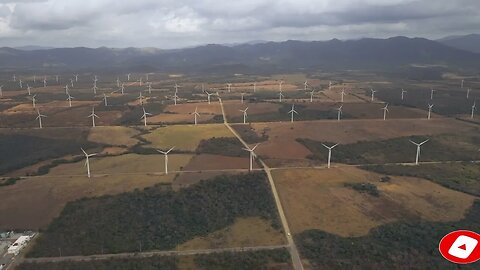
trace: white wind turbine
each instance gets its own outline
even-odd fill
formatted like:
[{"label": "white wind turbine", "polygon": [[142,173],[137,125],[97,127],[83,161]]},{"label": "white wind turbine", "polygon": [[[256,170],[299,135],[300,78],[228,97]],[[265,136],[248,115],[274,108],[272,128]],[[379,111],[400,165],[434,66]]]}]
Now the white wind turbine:
[{"label": "white wind turbine", "polygon": [[74,80],[72,79],[70,79],[70,84],[73,89],[74,86]]},{"label": "white wind turbine", "polygon": [[106,106],[108,106],[107,96],[104,92],[103,94],[104,104]]},{"label": "white wind turbine", "polygon": [[68,92],[67,94],[68,98],[67,96],[67,100],[69,103],[69,107],[72,107],[72,99],[74,99],[74,97],[72,97]]},{"label": "white wind turbine", "polygon": [[404,100],[404,96],[407,92],[407,90],[406,92],[403,88],[401,91],[401,100],[403,101]]},{"label": "white wind turbine", "polygon": [[98,115],[95,114],[94,107],[92,107],[92,113],[87,117],[90,118],[91,116],[92,120],[92,127],[96,127],[95,122],[95,118],[99,118]]},{"label": "white wind turbine", "polygon": [[19,82],[19,86],[22,90],[23,86],[23,82],[20,78]]},{"label": "white wind turbine", "polygon": [[251,172],[253,169],[253,161],[256,156],[255,152],[254,154],[255,149],[260,145],[258,144],[257,144],[252,148],[251,149],[247,146],[246,148],[243,148],[244,150],[249,152],[250,156],[249,154],[249,171]]},{"label": "white wind turbine", "polygon": [[386,119],[387,112],[389,112],[388,108],[388,104],[386,104],[385,107],[384,107],[380,109],[384,111],[383,116],[383,120],[387,120]]},{"label": "white wind turbine", "polygon": [[307,91],[308,83],[307,79],[304,83],[304,91]]},{"label": "white wind turbine", "polygon": [[210,93],[206,91],[204,92],[207,94],[208,104],[211,104],[211,95],[213,95],[213,93]]},{"label": "white wind turbine", "polygon": [[198,106],[194,109],[196,110],[192,113],[194,116],[194,124],[197,125],[197,117],[201,116],[200,115],[198,112]]},{"label": "white wind turbine", "polygon": [[429,104],[428,107],[428,117],[427,118],[428,120],[431,119],[431,115],[432,109],[434,105],[435,104]]},{"label": "white wind turbine", "polygon": [[148,91],[150,95],[151,93],[152,88],[152,84],[150,81],[148,84]]},{"label": "white wind turbine", "polygon": [[173,147],[171,148],[167,151],[158,150],[157,148],[157,150],[159,153],[164,154],[165,160],[165,174],[168,174],[168,154],[175,148]]},{"label": "white wind turbine", "polygon": [[34,74],[33,78],[33,82],[36,83],[36,75]]},{"label": "white wind turbine", "polygon": [[152,114],[145,111],[145,108],[141,108],[143,109],[143,114],[141,118],[142,119],[144,120],[144,125],[146,128],[147,124],[147,117],[148,115],[152,115]]},{"label": "white wind turbine", "polygon": [[42,123],[42,119],[43,117],[47,117],[46,115],[42,115],[39,111],[38,109],[37,112],[38,116],[36,118],[39,122],[39,128],[41,129],[43,128]]},{"label": "white wind turbine", "polygon": [[411,140],[409,141],[413,144],[417,146],[416,157],[416,159],[415,164],[418,165],[419,163],[420,150],[421,146],[422,145],[430,140],[428,139],[420,143],[417,143]]},{"label": "white wind turbine", "polygon": [[98,90],[96,81],[94,81],[93,89],[95,96],[97,94],[97,90]]},{"label": "white wind turbine", "polygon": [[432,89],[431,88],[431,92],[430,99],[433,100],[433,98],[434,92],[437,90]]},{"label": "white wind turbine", "polygon": [[178,96],[176,92],[174,95],[174,103],[175,107],[177,104],[177,100]]},{"label": "white wind turbine", "polygon": [[474,117],[474,113],[476,109],[476,103],[475,100],[471,108],[471,119],[475,118]]},{"label": "white wind turbine", "polygon": [[228,92],[231,92],[231,88],[232,84],[231,83],[227,83],[227,88]]},{"label": "white wind turbine", "polygon": [[81,149],[85,156],[86,160],[85,165],[87,168],[87,175],[89,179],[91,176],[90,170],[89,159],[90,157],[98,155],[95,153],[91,154],[87,154],[85,150],[82,147]]},{"label": "white wind turbine", "polygon": [[16,76],[17,75],[13,74],[13,81],[16,82]]},{"label": "white wind turbine", "polygon": [[3,85],[0,85],[0,97],[3,97]]},{"label": "white wind turbine", "polygon": [[255,94],[256,90],[256,82],[254,82],[253,85],[253,91]]},{"label": "white wind turbine", "polygon": [[59,81],[59,75],[55,75],[56,82],[58,85]]},{"label": "white wind turbine", "polygon": [[125,85],[123,82],[121,85],[121,93],[124,94],[125,86]]},{"label": "white wind turbine", "polygon": [[120,87],[120,82],[119,77],[117,77],[116,82],[117,87]]},{"label": "white wind turbine", "polygon": [[146,78],[146,81],[149,81],[149,73],[147,73],[145,74]]},{"label": "white wind turbine", "polygon": [[344,96],[346,95],[345,88],[343,88],[341,92],[341,101],[343,104],[344,100]]},{"label": "white wind turbine", "polygon": [[294,120],[294,114],[298,114],[298,113],[294,108],[294,104],[292,104],[292,109],[287,113],[291,114],[291,121],[293,124]]},{"label": "white wind turbine", "polygon": [[175,93],[178,93],[178,90],[179,86],[176,82],[174,88],[175,86]]},{"label": "white wind turbine", "polygon": [[280,81],[279,84],[279,91],[282,92],[282,86],[284,82],[282,81]]},{"label": "white wind turbine", "polygon": [[282,98],[284,98],[283,92],[281,90],[279,93],[279,102],[281,103],[282,102]]},{"label": "white wind turbine", "polygon": [[375,92],[378,92],[376,90],[370,89],[371,93],[371,99],[372,103],[374,100],[374,96]]},{"label": "white wind turbine", "polygon": [[96,75],[94,75],[94,81],[97,82],[98,80],[98,76]]},{"label": "white wind turbine", "polygon": [[329,90],[331,90],[332,84],[331,80],[330,82],[329,80]]},{"label": "white wind turbine", "polygon": [[469,99],[469,97],[471,89],[469,87],[467,90],[466,98]]},{"label": "white wind turbine", "polygon": [[75,75],[75,82],[78,82],[78,78],[79,74],[75,74],[74,77]]},{"label": "white wind turbine", "polygon": [[47,86],[47,81],[46,76],[43,81],[44,88],[48,87]]},{"label": "white wind turbine", "polygon": [[36,94],[32,96],[32,104],[33,108],[36,108]]},{"label": "white wind turbine", "polygon": [[138,98],[140,106],[141,105],[143,105],[143,97],[142,92],[140,92]]},{"label": "white wind turbine", "polygon": [[243,112],[243,124],[246,124],[247,114],[248,107],[247,107],[243,110],[238,110],[242,112]]},{"label": "white wind turbine", "polygon": [[461,87],[463,90],[464,84],[464,80],[462,78],[461,83]]},{"label": "white wind turbine", "polygon": [[142,86],[143,86],[143,77],[140,77],[139,81],[139,85]]},{"label": "white wind turbine", "polygon": [[341,105],[337,110],[337,121],[340,121],[341,119],[341,117],[343,105]]},{"label": "white wind turbine", "polygon": [[322,143],[323,146],[328,149],[328,159],[327,168],[330,168],[331,161],[331,157],[332,149],[338,145],[339,144],[336,144],[332,146],[330,146],[330,147]]},{"label": "white wind turbine", "polygon": [[244,102],[244,99],[245,93],[241,93],[241,104],[245,103]]},{"label": "white wind turbine", "polygon": [[312,89],[311,93],[310,91],[310,102],[312,103],[313,102],[313,98],[315,93],[315,89]]},{"label": "white wind turbine", "polygon": [[31,95],[31,88],[27,83],[27,89],[28,95]]},{"label": "white wind turbine", "polygon": [[131,73],[128,73],[127,76],[127,81],[131,81],[130,80]]},{"label": "white wind turbine", "polygon": [[69,92],[69,88],[68,85],[69,84],[65,85],[64,90],[65,88],[65,92],[68,96]]}]

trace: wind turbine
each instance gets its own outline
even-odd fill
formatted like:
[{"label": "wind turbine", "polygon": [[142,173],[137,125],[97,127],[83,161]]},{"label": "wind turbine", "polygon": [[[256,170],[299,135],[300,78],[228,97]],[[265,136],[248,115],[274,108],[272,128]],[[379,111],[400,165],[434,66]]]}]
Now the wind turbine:
[{"label": "wind turbine", "polygon": [[121,90],[122,96],[124,94],[125,86],[125,85],[123,82],[121,85]]},{"label": "wind turbine", "polygon": [[419,162],[420,150],[421,145],[422,145],[430,140],[428,139],[420,143],[417,143],[411,140],[409,141],[413,144],[417,146],[416,159],[415,163],[417,166]]},{"label": "wind turbine", "polygon": [[139,81],[139,85],[142,86],[143,86],[143,77],[140,77]]},{"label": "wind turbine", "polygon": [[19,82],[19,86],[22,90],[23,86],[23,82],[20,78]]},{"label": "wind turbine", "polygon": [[98,118],[100,118],[95,114],[94,107],[92,107],[92,113],[87,117],[91,117],[92,119],[92,127],[96,127],[95,122],[95,117]]},{"label": "wind turbine", "polygon": [[388,108],[388,104],[386,104],[385,107],[381,108],[384,112],[383,116],[383,120],[387,120],[386,119],[387,112],[389,112]]},{"label": "wind turbine", "polygon": [[28,95],[31,95],[31,88],[27,83],[27,89]]},{"label": "wind turbine", "polygon": [[45,76],[43,82],[44,88],[48,87],[47,86],[47,80]]},{"label": "wind turbine", "polygon": [[461,87],[463,90],[464,84],[464,80],[462,78],[461,83]]},{"label": "wind turbine", "polygon": [[107,106],[108,106],[107,97],[105,93],[103,93],[104,105]]},{"label": "wind turbine", "polygon": [[39,128],[41,129],[43,128],[42,123],[42,117],[48,117],[44,115],[42,115],[39,111],[38,109],[37,112],[38,116],[36,118],[39,122]]},{"label": "wind turbine", "polygon": [[3,90],[3,85],[0,85],[0,97],[3,97],[3,91],[2,88]]},{"label": "wind turbine", "polygon": [[85,166],[87,167],[87,175],[89,179],[91,176],[90,171],[89,158],[93,156],[94,156],[98,155],[95,153],[91,154],[87,154],[85,150],[82,147],[81,149],[84,154],[86,158]]},{"label": "wind turbine", "polygon": [[378,92],[376,90],[370,89],[371,91],[371,102],[375,101],[374,100],[374,96],[375,92]]},{"label": "wind turbine", "polygon": [[471,90],[469,87],[467,90],[466,98],[469,99],[469,95]]},{"label": "wind turbine", "polygon": [[401,91],[401,99],[403,102],[404,98],[404,94],[408,92],[403,89]]},{"label": "wind turbine", "polygon": [[292,109],[287,113],[291,114],[291,121],[293,124],[294,120],[294,114],[298,114],[298,113],[294,108],[294,104],[292,104]]},{"label": "wind turbine", "polygon": [[117,87],[120,87],[120,82],[119,77],[117,77],[116,82]]},{"label": "wind turbine", "polygon": [[153,115],[150,113],[146,112],[144,107],[142,108],[143,110],[143,114],[141,118],[142,119],[144,120],[144,125],[146,128],[147,124],[147,116],[149,115]]},{"label": "wind turbine", "polygon": [[16,82],[16,76],[17,75],[13,74],[13,81]]},{"label": "wind turbine", "polygon": [[341,101],[343,104],[344,100],[344,96],[346,95],[344,87],[341,92]]},{"label": "wind turbine", "polygon": [[331,90],[332,84],[331,80],[330,82],[329,80],[329,90]]},{"label": "wind turbine", "polygon": [[36,83],[36,75],[34,74],[33,78],[33,82]]},{"label": "wind turbine", "polygon": [[304,83],[304,91],[307,91],[308,83],[307,79]]},{"label": "wind turbine", "polygon": [[340,121],[342,112],[343,105],[341,105],[337,110],[337,121]]},{"label": "wind turbine", "polygon": [[197,117],[201,116],[200,115],[198,112],[198,106],[194,109],[196,110],[192,113],[194,116],[194,124],[197,125]]},{"label": "wind turbine", "polygon": [[312,104],[313,100],[313,97],[315,93],[315,89],[312,89],[311,93],[310,91],[310,101]]},{"label": "wind turbine", "polygon": [[255,94],[256,90],[256,82],[254,82],[253,85],[253,91]]},{"label": "wind turbine", "polygon": [[206,91],[204,92],[207,94],[208,104],[211,104],[211,95],[213,95],[213,93],[209,93]]},{"label": "wind turbine", "polygon": [[244,97],[245,93],[241,93],[241,104],[245,103],[244,102]]},{"label": "wind turbine", "polygon": [[177,104],[177,100],[178,96],[176,92],[174,95],[174,103],[175,107]]},{"label": "wind turbine", "polygon": [[432,101],[433,99],[434,92],[437,90],[431,89],[431,94],[430,97]]},{"label": "wind turbine", "polygon": [[281,90],[279,93],[279,101],[281,104],[282,100],[282,99],[284,96]]},{"label": "wind turbine", "polygon": [[231,88],[232,84],[231,83],[227,83],[227,88],[228,92],[231,92]]},{"label": "wind turbine", "polygon": [[131,73],[128,73],[127,76],[127,81],[131,81],[130,80]]},{"label": "wind turbine", "polygon": [[281,80],[279,83],[279,91],[282,92],[282,86],[284,82]]},{"label": "wind turbine", "polygon": [[246,124],[247,113],[248,107],[247,107],[243,110],[238,110],[242,112],[243,112],[243,124]]},{"label": "wind turbine", "polygon": [[78,78],[79,74],[75,74],[74,77],[75,75],[75,82],[78,82]]},{"label": "wind turbine", "polygon": [[427,117],[428,121],[431,117],[431,112],[434,105],[435,104],[429,104],[428,107],[428,119]]},{"label": "wind turbine", "polygon": [[177,83],[176,82],[174,88],[175,86],[175,93],[178,93],[178,89],[179,87]]},{"label": "wind turbine", "polygon": [[140,92],[138,98],[140,105],[143,105],[143,97],[142,92]]},{"label": "wind turbine", "polygon": [[32,104],[33,108],[36,108],[36,94],[32,96]]},{"label": "wind turbine", "polygon": [[93,90],[95,95],[97,92],[97,88],[98,90],[97,86],[96,81],[94,81]]},{"label": "wind turbine", "polygon": [[476,109],[476,102],[474,102],[471,109],[471,119],[475,118],[474,117],[474,113]]},{"label": "wind turbine", "polygon": [[150,95],[151,93],[152,88],[152,84],[150,81],[148,84],[148,91]]},{"label": "wind turbine", "polygon": [[74,86],[74,80],[72,79],[70,79],[70,84],[73,89]]},{"label": "wind turbine", "polygon": [[323,146],[328,149],[328,159],[327,168],[330,168],[331,161],[331,157],[332,149],[338,145],[338,143],[332,146],[330,146],[330,147],[322,143]]},{"label": "wind turbine", "polygon": [[98,80],[98,76],[96,75],[94,75],[94,82],[97,82]]},{"label": "wind turbine", "polygon": [[171,148],[167,151],[162,151],[157,149],[158,152],[164,154],[165,158],[165,174],[168,174],[168,154],[175,148],[173,147]]},{"label": "wind turbine", "polygon": [[57,85],[59,82],[59,75],[55,75]]},{"label": "wind turbine", "polygon": [[257,144],[252,148],[251,149],[247,146],[246,148],[243,148],[244,150],[249,152],[250,156],[249,161],[250,161],[249,166],[249,171],[251,172],[253,169],[253,161],[255,156],[256,156],[254,152],[257,147],[260,145],[258,144]]},{"label": "wind turbine", "polygon": [[69,107],[72,107],[72,99],[74,99],[68,92],[67,95],[68,96],[67,99],[69,103]]},{"label": "wind turbine", "polygon": [[149,73],[147,73],[145,74],[146,78],[146,81],[149,81]]},{"label": "wind turbine", "polygon": [[69,84],[65,85],[64,90],[65,88],[65,92],[68,96],[69,92],[69,88],[68,85]]}]

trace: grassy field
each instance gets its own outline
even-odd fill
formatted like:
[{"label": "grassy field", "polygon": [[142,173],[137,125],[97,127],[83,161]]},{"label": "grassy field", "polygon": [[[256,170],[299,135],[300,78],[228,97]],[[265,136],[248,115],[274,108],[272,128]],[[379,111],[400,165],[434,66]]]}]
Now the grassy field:
[{"label": "grassy field", "polygon": [[[100,196],[108,194],[117,194],[145,188],[161,183],[171,183],[174,177],[173,173],[166,176],[150,175],[121,175],[94,177],[89,179],[85,176],[67,177],[61,177],[49,176],[38,178],[19,180],[16,184],[8,186],[0,187],[0,196],[2,199],[0,206],[0,216],[9,218],[4,218],[0,219],[0,229],[9,230],[13,228],[18,229],[31,229],[35,230],[46,227],[54,218],[58,216],[64,207],[69,202],[84,198]],[[84,169],[82,163],[80,168]]]},{"label": "grassy field", "polygon": [[[448,189],[425,179],[406,177],[393,177],[388,181],[382,181],[383,175],[370,172],[351,167],[323,169],[307,169],[273,170],[273,176],[288,218],[292,231],[297,234],[307,230],[316,229],[344,237],[356,237],[368,234],[373,229],[383,224],[399,221],[419,220],[438,221],[454,221],[462,219],[467,210],[471,207],[475,198],[470,195]],[[376,186],[379,192],[379,196],[363,193],[346,186],[347,183],[369,183]]]},{"label": "grassy field", "polygon": [[148,134],[141,136],[150,142],[151,142],[151,147],[159,149],[168,149],[174,146],[176,150],[195,151],[201,140],[208,139],[215,137],[233,137],[233,134],[222,124],[211,124],[209,125],[200,125],[168,126],[157,129]]},{"label": "grassy field", "polygon": [[364,169],[373,171],[384,174],[416,177],[425,178],[437,183],[443,186],[477,196],[480,196],[480,169],[477,163],[448,163],[446,164],[421,164],[417,166],[387,165],[389,166],[365,166]]},{"label": "grassy field", "polygon": [[409,221],[403,221],[385,225],[372,230],[369,234],[362,237],[342,237],[319,230],[311,230],[303,232],[295,238],[303,257],[308,259],[313,269],[419,269],[444,269],[448,270],[463,269],[478,269],[478,264],[459,265],[448,262],[439,254],[438,247],[439,240],[446,234],[455,230],[467,230],[478,231],[480,227],[479,223],[480,217],[480,200],[475,203],[462,220],[446,222],[430,222],[421,220]]},{"label": "grassy field", "polygon": [[204,237],[197,237],[182,244],[177,247],[178,250],[212,249],[226,247],[241,247],[258,246],[281,245],[285,243],[284,234],[279,230],[274,228],[266,221],[257,217],[251,217],[247,218],[238,218],[233,225],[210,234]]},{"label": "grassy field", "polygon": [[114,127],[99,127],[90,129],[87,139],[92,142],[109,145],[122,146],[131,146],[139,142],[137,141],[139,140],[132,138],[137,135],[141,132],[132,128],[117,126]]}]

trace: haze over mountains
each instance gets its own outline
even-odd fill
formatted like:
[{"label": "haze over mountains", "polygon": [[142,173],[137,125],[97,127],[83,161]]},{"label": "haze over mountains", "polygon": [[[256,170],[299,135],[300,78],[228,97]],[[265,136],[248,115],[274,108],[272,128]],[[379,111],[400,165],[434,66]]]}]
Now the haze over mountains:
[{"label": "haze over mountains", "polygon": [[234,45],[208,45],[191,48],[168,50],[163,50],[152,48],[136,48],[114,49],[103,47],[94,49],[81,47],[75,48],[62,48],[33,50],[6,48],[0,48],[0,69],[96,69],[107,68],[146,70],[153,69],[157,70],[186,72],[191,71],[220,71],[229,70],[240,72],[255,68],[257,70],[288,70],[321,68],[344,69],[393,69],[413,65],[435,65],[466,68],[475,68],[480,66],[480,54],[467,51],[467,47],[459,45],[461,41],[472,37],[455,38],[438,41],[434,41],[422,38],[393,37],[386,39],[377,39],[367,38],[358,40],[302,41],[271,42]]}]

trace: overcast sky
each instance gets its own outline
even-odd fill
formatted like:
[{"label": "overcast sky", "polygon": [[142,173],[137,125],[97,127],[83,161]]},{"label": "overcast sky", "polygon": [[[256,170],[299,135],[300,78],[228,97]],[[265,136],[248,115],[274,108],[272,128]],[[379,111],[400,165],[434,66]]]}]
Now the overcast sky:
[{"label": "overcast sky", "polygon": [[143,47],[176,48],[209,43],[235,43],[256,40],[266,40],[281,41],[291,39],[303,40],[352,39],[364,37],[388,37],[401,35],[437,38],[450,35],[480,32],[480,0],[239,0],[235,1],[221,0],[16,0],[0,0],[0,46],[13,46],[36,45],[58,47],[86,46],[91,47]]}]

